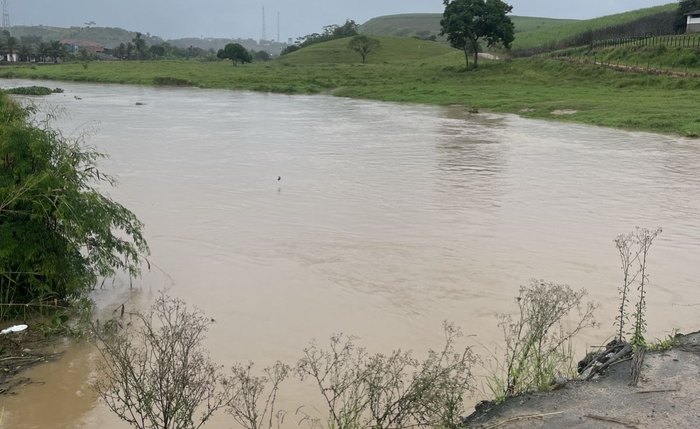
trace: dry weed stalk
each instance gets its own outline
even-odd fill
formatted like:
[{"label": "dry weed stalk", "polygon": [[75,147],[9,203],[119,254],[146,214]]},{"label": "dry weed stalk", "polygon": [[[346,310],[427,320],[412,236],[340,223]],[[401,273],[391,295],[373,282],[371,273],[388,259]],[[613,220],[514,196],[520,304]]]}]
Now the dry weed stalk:
[{"label": "dry weed stalk", "polygon": [[203,347],[204,336],[211,321],[198,311],[189,312],[184,301],[160,295],[147,314],[135,313],[134,324],[130,330],[119,329],[118,323],[108,323],[95,329],[98,340],[98,347],[103,359],[100,375],[94,386],[98,394],[116,415],[134,427],[141,429],[198,429],[218,410],[226,405],[229,394],[229,387],[221,373],[221,368],[213,363]]},{"label": "dry weed stalk", "polygon": [[297,371],[303,380],[308,378],[315,382],[328,408],[328,426],[337,429],[356,429],[360,428],[395,429],[439,426],[449,428],[458,427],[463,409],[462,399],[465,393],[473,389],[471,367],[476,358],[469,347],[457,350],[456,341],[461,334],[455,326],[445,323],[445,346],[439,351],[431,350],[424,361],[415,358],[411,352],[396,350],[387,355],[381,354],[369,355],[365,349],[354,345],[354,338],[338,335],[331,338],[330,349],[324,350],[314,343],[304,350],[304,355],[297,365]]},{"label": "dry weed stalk", "polygon": [[[533,280],[528,287],[521,287],[517,301],[519,312],[515,319],[511,314],[500,314],[499,318],[505,341],[505,357],[502,365],[505,373],[505,381],[497,377],[489,383],[497,398],[516,395],[532,390],[547,390],[551,385],[555,375],[559,372],[566,374],[573,372],[573,354],[572,339],[584,328],[596,326],[593,314],[596,307],[591,301],[583,305],[583,298],[588,294],[584,289],[575,292],[569,286],[540,280]],[[573,310],[577,311],[575,319],[566,323]]]}]

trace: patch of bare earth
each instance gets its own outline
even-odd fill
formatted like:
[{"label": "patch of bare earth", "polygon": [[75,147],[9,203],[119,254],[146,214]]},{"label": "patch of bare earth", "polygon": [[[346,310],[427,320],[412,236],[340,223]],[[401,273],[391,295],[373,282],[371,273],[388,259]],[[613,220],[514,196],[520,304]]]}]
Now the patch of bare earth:
[{"label": "patch of bare earth", "polygon": [[31,383],[30,379],[21,376],[23,371],[35,365],[59,358],[61,354],[55,352],[52,346],[56,340],[47,337],[39,331],[30,328],[29,330],[16,334],[0,335],[0,403],[2,403],[2,395],[11,393],[17,387]]},{"label": "patch of bare earth", "polygon": [[578,112],[576,111],[578,110],[568,109],[558,109],[551,112],[550,111],[551,115],[557,116],[561,116],[572,115]]},{"label": "patch of bare earth", "polygon": [[468,420],[468,428],[544,428],[548,429],[569,428],[591,429],[596,428],[639,428],[677,428],[681,429],[700,428],[700,332],[680,337],[679,345],[668,351],[647,352],[641,367],[641,376],[636,387],[630,386],[631,374],[631,358],[610,366],[602,376],[590,381],[570,381],[563,388],[551,392],[533,393],[511,398],[498,405],[475,412]]}]

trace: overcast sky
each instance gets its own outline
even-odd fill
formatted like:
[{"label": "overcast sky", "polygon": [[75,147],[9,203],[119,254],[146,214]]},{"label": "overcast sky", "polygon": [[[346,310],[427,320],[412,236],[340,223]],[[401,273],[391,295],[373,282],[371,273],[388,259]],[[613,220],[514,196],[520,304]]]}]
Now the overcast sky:
[{"label": "overcast sky", "polygon": [[[440,13],[443,9],[442,0],[188,0],[7,0],[12,25],[83,26],[85,22],[95,21],[98,26],[118,27],[168,38],[193,37],[237,37],[259,39],[262,34],[262,7],[266,12],[266,34],[268,39],[277,39],[277,15],[280,14],[280,37],[282,41],[318,31],[325,25],[344,22],[346,18],[362,23],[373,17],[390,14],[407,13]],[[514,15],[562,18],[591,18],[646,7],[670,3],[670,0],[511,0]]]}]

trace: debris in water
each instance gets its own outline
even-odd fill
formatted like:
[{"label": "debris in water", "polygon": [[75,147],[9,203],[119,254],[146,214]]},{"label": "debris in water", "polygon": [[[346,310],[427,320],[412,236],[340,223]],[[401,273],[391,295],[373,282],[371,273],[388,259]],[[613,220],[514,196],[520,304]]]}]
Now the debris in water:
[{"label": "debris in water", "polygon": [[19,325],[11,326],[11,327],[4,329],[0,331],[0,335],[3,335],[11,333],[15,333],[23,331],[27,329],[29,327],[25,324],[21,324]]}]

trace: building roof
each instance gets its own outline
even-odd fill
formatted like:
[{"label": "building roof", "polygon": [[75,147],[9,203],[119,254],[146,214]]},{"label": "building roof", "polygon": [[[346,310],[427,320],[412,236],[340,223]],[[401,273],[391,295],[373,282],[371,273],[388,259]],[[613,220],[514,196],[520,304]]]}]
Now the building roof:
[{"label": "building roof", "polygon": [[685,14],[686,16],[690,15],[692,16],[696,15],[700,15],[700,8],[699,10],[691,11]]}]

